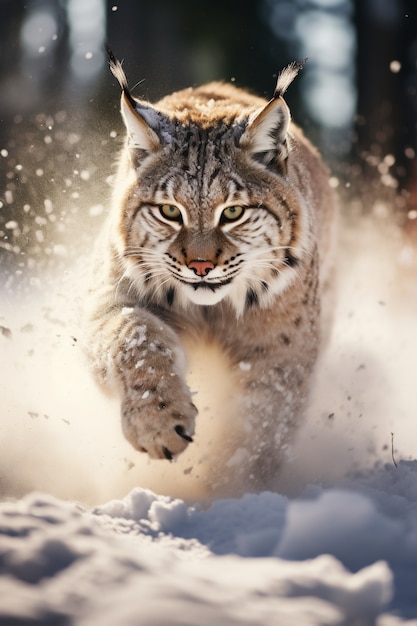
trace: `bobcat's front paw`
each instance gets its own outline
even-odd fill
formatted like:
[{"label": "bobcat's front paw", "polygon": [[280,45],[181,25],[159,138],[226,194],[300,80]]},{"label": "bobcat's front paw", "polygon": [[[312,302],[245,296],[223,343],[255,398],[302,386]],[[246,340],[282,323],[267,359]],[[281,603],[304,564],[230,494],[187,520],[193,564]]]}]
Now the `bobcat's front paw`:
[{"label": "bobcat's front paw", "polygon": [[148,389],[141,385],[125,394],[122,400],[122,424],[124,435],[135,449],[148,453],[151,458],[164,458],[171,460],[177,455],[181,453],[193,439],[195,418],[197,413],[197,409],[191,400],[190,392],[184,383],[176,376],[162,376],[156,384]]}]

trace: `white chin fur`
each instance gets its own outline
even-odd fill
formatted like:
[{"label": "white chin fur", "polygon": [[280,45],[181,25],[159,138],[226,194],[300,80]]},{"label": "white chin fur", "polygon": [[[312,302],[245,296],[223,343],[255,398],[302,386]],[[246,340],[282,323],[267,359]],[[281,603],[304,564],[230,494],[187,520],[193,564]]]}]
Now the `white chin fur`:
[{"label": "white chin fur", "polygon": [[195,304],[205,306],[211,306],[216,304],[222,300],[227,294],[229,290],[226,285],[218,288],[214,291],[208,288],[199,288],[195,290],[193,287],[183,286],[183,290],[184,294],[188,300]]}]

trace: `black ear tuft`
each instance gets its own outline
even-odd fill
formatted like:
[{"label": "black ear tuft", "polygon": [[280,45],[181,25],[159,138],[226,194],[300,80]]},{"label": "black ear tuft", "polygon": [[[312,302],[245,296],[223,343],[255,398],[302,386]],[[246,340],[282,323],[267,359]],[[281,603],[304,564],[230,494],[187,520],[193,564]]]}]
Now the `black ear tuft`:
[{"label": "black ear tuft", "polygon": [[105,49],[108,57],[109,63],[110,64],[116,65],[117,64],[117,60],[109,46],[106,43],[105,45]]},{"label": "black ear tuft", "polygon": [[277,82],[274,94],[274,98],[282,97],[290,85],[304,66],[307,61],[307,57],[303,61],[299,62],[293,62],[283,69],[278,76]]},{"label": "black ear tuft", "polygon": [[108,57],[110,69],[113,75],[117,80],[121,88],[127,99],[134,109],[136,105],[136,102],[132,96],[128,88],[128,84],[127,80],[126,75],[122,67],[122,63],[116,58],[110,48],[106,44],[106,50]]}]

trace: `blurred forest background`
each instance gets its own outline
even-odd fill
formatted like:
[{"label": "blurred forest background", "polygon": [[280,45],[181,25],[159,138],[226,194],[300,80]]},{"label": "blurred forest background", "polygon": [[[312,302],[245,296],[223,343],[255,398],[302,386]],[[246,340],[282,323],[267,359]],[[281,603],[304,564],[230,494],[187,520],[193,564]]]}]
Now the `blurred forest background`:
[{"label": "blurred forest background", "polygon": [[108,69],[104,46],[106,42],[123,63],[134,94],[154,101],[173,90],[215,79],[231,80],[267,98],[273,94],[277,72],[290,61],[308,58],[307,64],[286,96],[294,119],[321,150],[332,169],[334,186],[338,187],[348,209],[372,212],[382,198],[407,228],[417,224],[417,126],[417,1],[411,0],[116,0],[0,0],[0,283],[11,289],[22,276],[35,276],[41,268],[57,266],[64,258],[90,250],[95,230],[109,201],[114,163],[124,134],[119,114],[119,89]]}]

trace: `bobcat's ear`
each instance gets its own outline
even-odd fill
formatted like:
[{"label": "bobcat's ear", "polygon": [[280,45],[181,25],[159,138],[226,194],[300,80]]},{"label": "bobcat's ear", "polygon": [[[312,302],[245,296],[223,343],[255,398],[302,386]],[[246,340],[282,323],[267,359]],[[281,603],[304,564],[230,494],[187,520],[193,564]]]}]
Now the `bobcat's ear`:
[{"label": "bobcat's ear", "polygon": [[240,140],[240,145],[246,149],[258,160],[268,164],[277,158],[280,161],[284,161],[288,157],[287,141],[286,141],[291,118],[289,109],[282,97],[275,97],[269,101],[267,105],[256,111],[250,116],[247,126]]},{"label": "bobcat's ear", "polygon": [[152,106],[147,103],[135,100],[130,93],[126,77],[121,64],[114,56],[112,52],[107,48],[109,59],[110,70],[118,81],[122,89],[121,102],[121,111],[130,142],[133,148],[150,152],[157,150],[160,146],[160,140],[154,128],[157,128],[159,120],[159,114]]},{"label": "bobcat's ear", "polygon": [[156,132],[153,130],[152,125],[158,126],[158,115],[157,111],[147,104],[136,101],[134,107],[124,91],[121,97],[121,112],[132,148],[143,150],[147,152],[152,152],[156,150],[160,147],[160,140]]},{"label": "bobcat's ear", "polygon": [[282,96],[305,63],[293,63],[282,71],[278,77],[277,83],[273,98],[263,107],[254,112],[249,118],[246,128],[240,139],[240,145],[251,152],[254,158],[266,165],[274,164],[283,167],[288,156],[288,144],[287,139],[291,118],[289,109]]}]

